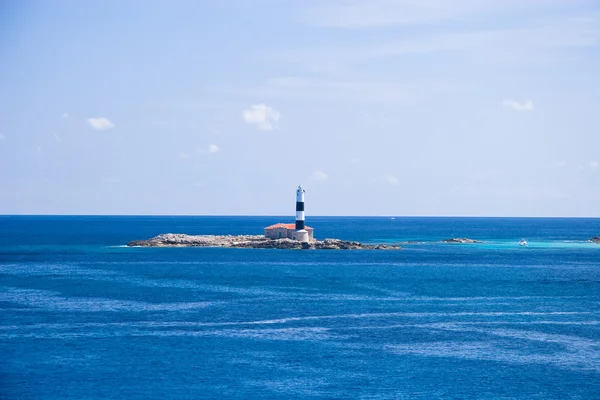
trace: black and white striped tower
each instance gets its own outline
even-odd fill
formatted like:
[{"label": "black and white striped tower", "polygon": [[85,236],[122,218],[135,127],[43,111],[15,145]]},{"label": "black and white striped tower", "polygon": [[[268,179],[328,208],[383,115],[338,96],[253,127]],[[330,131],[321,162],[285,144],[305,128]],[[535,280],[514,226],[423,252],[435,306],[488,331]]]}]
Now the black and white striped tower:
[{"label": "black and white striped tower", "polygon": [[305,214],[304,201],[305,191],[300,184],[297,189],[296,198],[296,222],[295,226],[296,234],[296,239],[301,242],[308,242],[309,240],[308,233],[305,229]]},{"label": "black and white striped tower", "polygon": [[305,229],[305,224],[304,201],[305,191],[300,184],[297,189],[296,200],[296,223],[295,228],[297,231]]}]

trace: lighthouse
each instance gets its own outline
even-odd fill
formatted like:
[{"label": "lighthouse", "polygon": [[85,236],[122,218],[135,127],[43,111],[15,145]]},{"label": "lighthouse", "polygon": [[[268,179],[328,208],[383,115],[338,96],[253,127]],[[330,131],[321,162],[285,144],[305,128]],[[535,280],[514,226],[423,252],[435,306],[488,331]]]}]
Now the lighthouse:
[{"label": "lighthouse", "polygon": [[295,226],[296,240],[308,243],[309,241],[309,235],[305,228],[305,209],[304,207],[305,191],[302,187],[302,185],[299,185],[296,192],[296,221]]},{"label": "lighthouse", "polygon": [[277,223],[264,228],[264,237],[271,239],[283,239],[285,238],[301,242],[303,243],[303,248],[309,248],[308,243],[314,241],[314,229],[305,225],[304,201],[305,191],[300,184],[296,192],[296,219],[295,223]]}]

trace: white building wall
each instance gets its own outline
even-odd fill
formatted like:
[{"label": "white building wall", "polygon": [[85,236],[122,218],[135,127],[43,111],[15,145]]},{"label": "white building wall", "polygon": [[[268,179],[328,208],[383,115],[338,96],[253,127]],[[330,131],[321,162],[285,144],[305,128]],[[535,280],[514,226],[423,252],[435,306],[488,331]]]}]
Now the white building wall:
[{"label": "white building wall", "polygon": [[[298,240],[297,234],[295,229],[290,229],[281,227],[283,228],[276,228],[264,229],[264,236],[271,239],[288,238],[294,240]],[[314,228],[305,228],[308,235],[308,241],[314,241]]]}]

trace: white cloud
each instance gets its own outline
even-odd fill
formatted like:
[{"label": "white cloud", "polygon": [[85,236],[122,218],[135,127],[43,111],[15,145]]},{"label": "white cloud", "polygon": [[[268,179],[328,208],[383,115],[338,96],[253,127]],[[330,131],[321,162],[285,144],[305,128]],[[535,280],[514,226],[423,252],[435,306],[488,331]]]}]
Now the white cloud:
[{"label": "white cloud", "polygon": [[399,184],[399,180],[393,175],[388,173],[389,174],[385,174],[383,177],[384,180],[391,185],[397,185]]},{"label": "white cloud", "polygon": [[220,150],[220,148],[215,144],[210,144],[208,148],[209,153],[213,154],[219,152]]},{"label": "white cloud", "polygon": [[102,117],[97,117],[99,118],[89,118],[86,120],[89,126],[96,130],[104,130],[114,128],[114,124],[106,118]]},{"label": "white cloud", "polygon": [[505,99],[502,103],[503,106],[512,108],[514,110],[520,112],[531,111],[533,108],[533,103],[530,99],[524,102],[519,102],[515,100],[511,99]]},{"label": "white cloud", "polygon": [[461,3],[474,3],[470,0],[449,1],[409,0],[371,0],[367,1],[355,0],[336,0],[338,1],[322,2],[300,13],[300,19],[304,22],[311,25],[350,29],[392,26],[399,26],[451,18],[461,11]]},{"label": "white cloud", "polygon": [[324,181],[328,179],[328,175],[321,171],[315,171],[312,177],[313,177],[314,180],[320,181]]},{"label": "white cloud", "polygon": [[299,20],[309,25],[345,29],[368,29],[395,26],[405,26],[423,24],[434,25],[443,21],[461,21],[476,20],[505,13],[512,14],[534,12],[538,15],[543,12],[554,13],[577,9],[578,1],[544,0],[542,8],[541,1],[508,0],[494,1],[466,0],[331,0],[316,2],[312,6],[305,7],[297,12]]},{"label": "white cloud", "polygon": [[62,118],[67,119],[69,118],[69,114],[66,112],[62,114]]},{"label": "white cloud", "polygon": [[57,134],[53,134],[54,137],[56,141],[60,143],[61,141],[58,135]]},{"label": "white cloud", "polygon": [[188,153],[183,152],[179,154],[179,158],[183,159],[187,159],[191,157],[190,156]]},{"label": "white cloud", "polygon": [[276,124],[280,118],[280,113],[274,109],[270,107],[265,104],[261,103],[250,106],[250,109],[244,110],[242,114],[243,118],[248,124],[255,125],[258,129],[268,131],[272,130],[276,128]]},{"label": "white cloud", "polygon": [[592,160],[589,164],[590,169],[598,169],[600,166],[599,162],[594,160],[593,162]]},{"label": "white cloud", "polygon": [[[470,23],[459,29],[448,28],[446,24],[431,26],[421,32],[411,33],[392,39],[377,35],[375,40],[368,39],[369,35],[359,40],[332,45],[327,40],[311,46],[279,50],[272,56],[279,62],[301,65],[310,70],[315,60],[337,66],[348,71],[353,71],[352,64],[359,63],[363,67],[367,61],[383,58],[387,61],[397,58],[418,57],[423,54],[438,53],[442,56],[460,52],[460,56],[447,58],[463,70],[466,65],[489,65],[495,68],[505,65],[545,66],[549,64],[555,65],[557,61],[568,63],[575,62],[561,56],[565,48],[596,48],[600,42],[600,12],[581,11],[577,6],[570,7],[566,1],[562,6],[568,10],[560,13],[547,12],[553,8],[539,6],[543,0],[518,3],[514,0],[488,2],[474,0],[479,8],[490,8],[491,12],[500,3],[506,3],[506,11],[510,11],[510,3],[519,8],[521,3],[526,3],[525,8],[530,8],[523,16],[530,16],[519,23],[504,24],[500,23],[488,28],[472,27]],[[357,8],[371,8],[379,13],[382,9],[377,3],[386,3],[401,15],[405,15],[406,6],[400,4],[405,0],[400,0],[392,4],[395,0],[372,0],[358,3]],[[471,0],[424,0],[425,3],[434,1],[453,12],[459,10],[455,3],[464,3]],[[366,21],[365,12],[361,11],[356,13],[357,23],[361,24]],[[330,8],[331,4],[338,4],[344,0],[332,0],[327,7],[322,1],[318,7]],[[543,9],[549,15],[540,15],[532,11]],[[544,0],[560,7],[560,0]],[[421,1],[411,0],[418,9]],[[514,15],[519,15],[520,10],[513,10]],[[319,11],[317,15],[322,16],[327,15]],[[383,13],[389,16],[390,12]]]}]

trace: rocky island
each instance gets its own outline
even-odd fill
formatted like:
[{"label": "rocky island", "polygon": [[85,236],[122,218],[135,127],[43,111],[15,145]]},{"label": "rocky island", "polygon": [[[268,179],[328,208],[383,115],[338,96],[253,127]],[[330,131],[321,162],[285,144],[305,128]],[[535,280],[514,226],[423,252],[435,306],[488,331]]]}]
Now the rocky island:
[{"label": "rocky island", "polygon": [[483,243],[482,241],[466,238],[449,238],[451,239],[446,239],[441,242],[448,243],[453,243],[468,244]]},{"label": "rocky island", "polygon": [[596,236],[594,237],[593,237],[589,240],[597,244],[600,244],[600,236]]},{"label": "rocky island", "polygon": [[167,233],[159,235],[147,240],[135,240],[128,243],[129,247],[217,247],[240,248],[271,249],[300,249],[355,250],[361,249],[374,250],[397,250],[402,248],[396,244],[364,244],[359,242],[336,239],[313,240],[307,243],[303,243],[299,241],[286,238],[276,239],[271,239],[261,235],[198,235],[176,234]]}]

